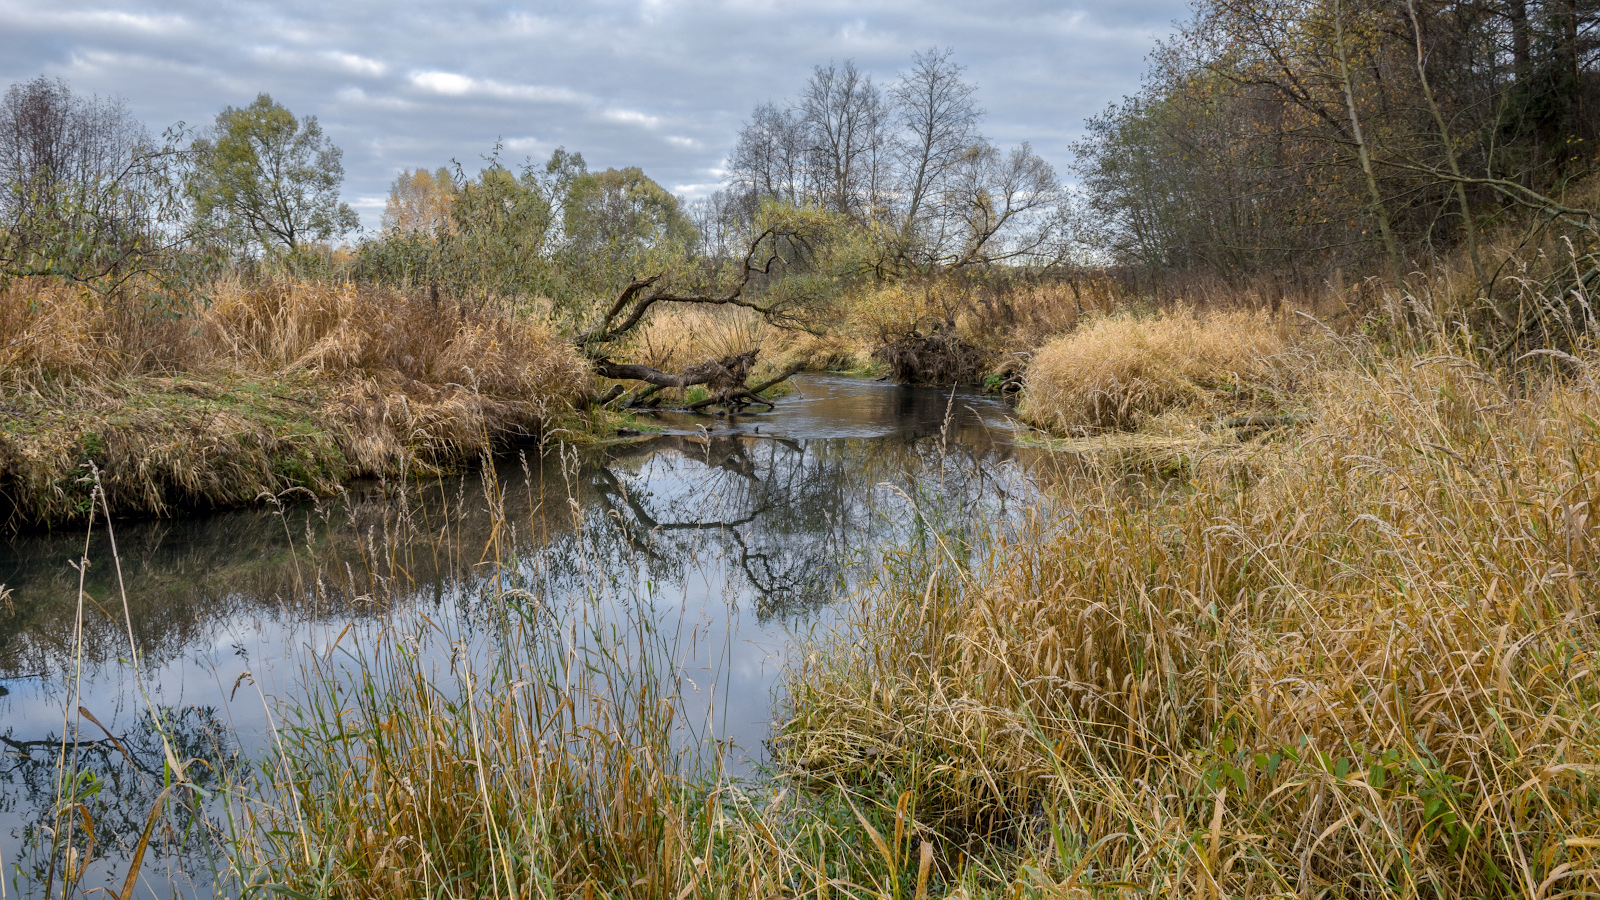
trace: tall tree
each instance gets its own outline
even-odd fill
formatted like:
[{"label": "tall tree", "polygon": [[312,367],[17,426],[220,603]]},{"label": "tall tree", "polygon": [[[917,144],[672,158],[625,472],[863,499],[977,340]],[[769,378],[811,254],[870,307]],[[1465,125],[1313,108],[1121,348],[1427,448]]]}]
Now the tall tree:
[{"label": "tall tree", "polygon": [[[982,114],[974,101],[975,87],[962,79],[963,68],[954,62],[952,49],[934,48],[915,54],[912,68],[898,79],[891,91],[901,138],[896,147],[902,182],[898,191],[904,202],[901,228],[909,245],[918,233],[927,231],[929,222],[939,220],[933,208],[967,151],[981,141],[976,129]],[[939,245],[942,235],[924,235],[930,244]]]},{"label": "tall tree", "polygon": [[777,198],[790,203],[802,203],[809,199],[810,186],[806,170],[809,143],[805,126],[794,111],[769,102],[757,106],[750,120],[741,129],[737,143],[728,163],[730,181],[756,196]]},{"label": "tall tree", "polygon": [[859,70],[851,59],[840,65],[817,66],[801,94],[799,112],[806,129],[812,173],[818,193],[824,204],[835,212],[864,220],[873,216],[887,187],[884,175],[887,160],[886,107],[881,93],[867,74]]},{"label": "tall tree", "polygon": [[227,107],[217,116],[211,136],[195,143],[199,161],[190,188],[197,216],[218,224],[239,243],[293,251],[308,241],[325,240],[357,227],[357,215],[338,198],[343,178],[342,151],[324,135],[314,115],[297,120],[289,110],[264,93],[246,108]]}]

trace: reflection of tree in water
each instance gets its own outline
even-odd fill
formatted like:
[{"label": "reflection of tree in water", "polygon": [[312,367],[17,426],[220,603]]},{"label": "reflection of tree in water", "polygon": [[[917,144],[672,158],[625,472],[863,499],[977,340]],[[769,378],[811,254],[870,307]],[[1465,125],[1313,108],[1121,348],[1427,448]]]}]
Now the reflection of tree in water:
[{"label": "reflection of tree in water", "polygon": [[20,848],[6,867],[40,892],[51,882],[67,896],[91,888],[91,881],[104,880],[116,894],[154,806],[165,796],[164,811],[151,835],[145,866],[177,867],[166,876],[209,885],[212,871],[222,863],[215,836],[223,829],[218,815],[187,789],[166,792],[164,731],[175,758],[186,765],[189,780],[203,791],[214,792],[242,762],[226,728],[211,708],[159,708],[162,727],[147,713],[128,732],[113,735],[80,718],[64,743],[58,732],[34,739],[18,739],[9,728],[0,733],[0,810],[25,823],[8,835],[7,845]]},{"label": "reflection of tree in water", "polygon": [[[702,573],[734,602],[751,602],[760,618],[809,616],[833,597],[876,548],[1005,521],[1015,492],[1032,497],[1024,451],[992,437],[979,417],[939,392],[894,389],[839,399],[826,415],[891,426],[886,437],[785,439],[747,433],[665,435],[588,450],[499,459],[497,469],[429,481],[360,486],[333,500],[171,521],[117,523],[117,536],[128,594],[126,619],[103,529],[91,540],[81,655],[75,651],[78,575],[67,563],[84,555],[83,533],[37,536],[0,547],[0,581],[13,589],[14,611],[0,610],[0,679],[26,674],[61,680],[80,658],[86,670],[118,665],[131,637],[149,671],[194,649],[224,646],[227,630],[248,631],[270,621],[329,623],[372,620],[389,611],[446,612],[462,633],[487,627],[490,578],[557,602],[668,597]],[[160,737],[146,718],[112,742],[89,726],[76,738],[81,768],[94,776],[73,788],[95,823],[98,879],[137,838],[163,781]],[[28,838],[30,849],[17,859],[29,880],[49,877],[49,835],[61,827],[56,770],[60,735],[0,733],[0,813],[21,823],[12,839]],[[211,857],[210,829],[180,802],[170,808],[150,858],[200,871]],[[215,715],[206,707],[162,710],[179,757],[234,760]],[[215,769],[191,769],[203,787],[216,784]],[[777,418],[728,423],[748,430]]]},{"label": "reflection of tree in water", "polygon": [[826,602],[839,582],[841,554],[856,523],[855,511],[838,502],[851,476],[846,467],[807,452],[802,443],[741,437],[692,438],[673,436],[642,442],[630,454],[593,466],[592,477],[607,524],[621,537],[621,543],[641,554],[654,582],[680,583],[689,564],[711,549],[723,560],[728,585],[737,593],[750,593],[760,614],[803,614]]},{"label": "reflection of tree in water", "polygon": [[[680,582],[689,561],[710,547],[722,554],[735,588],[752,592],[762,613],[802,614],[827,600],[849,558],[880,538],[904,533],[903,500],[880,485],[892,484],[915,498],[919,509],[959,523],[972,504],[999,499],[995,476],[1017,450],[993,439],[977,417],[947,403],[937,392],[902,390],[873,395],[873,416],[902,423],[891,437],[788,441],[749,435],[656,437],[588,452],[502,459],[492,484],[479,472],[428,482],[359,486],[333,500],[178,520],[117,523],[117,534],[135,643],[145,661],[157,666],[192,647],[215,643],[220,626],[243,617],[312,621],[364,618],[399,604],[430,606],[474,602],[487,551],[535,565],[560,592],[583,591],[594,578],[633,580],[642,572],[658,584]],[[82,533],[29,537],[0,548],[0,581],[12,589],[12,610],[0,610],[0,677],[60,672],[72,659],[78,573],[68,564],[85,553]],[[82,657],[89,663],[111,662],[128,647],[123,611],[105,531],[97,528],[90,545]]]},{"label": "reflection of tree in water", "polygon": [[917,517],[906,515],[905,503],[913,503],[922,515],[952,519],[1003,503],[1006,493],[995,476],[1001,459],[945,442],[936,434],[903,435],[901,439],[846,439],[793,441],[752,436],[664,436],[641,441],[592,461],[583,471],[585,485],[594,492],[599,514],[585,517],[582,529],[554,541],[540,553],[543,584],[555,594],[570,595],[585,588],[597,568],[610,585],[636,582],[640,568],[653,585],[682,584],[688,569],[712,549],[725,561],[725,574],[735,593],[749,593],[761,617],[807,615],[831,600],[844,583],[849,564],[867,549],[906,536]]}]

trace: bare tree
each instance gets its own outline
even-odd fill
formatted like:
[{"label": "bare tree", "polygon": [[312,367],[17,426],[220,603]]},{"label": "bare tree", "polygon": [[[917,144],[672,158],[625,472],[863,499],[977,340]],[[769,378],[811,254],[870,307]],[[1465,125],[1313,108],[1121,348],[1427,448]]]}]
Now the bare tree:
[{"label": "bare tree", "polygon": [[[26,185],[40,189],[62,184],[94,184],[115,178],[132,163],[137,148],[150,142],[144,129],[120,100],[77,97],[63,80],[41,77],[10,87],[0,108],[0,180],[7,185]],[[20,199],[14,195],[0,199],[0,203],[10,203]]]},{"label": "bare tree", "polygon": [[1061,189],[1053,168],[1025,143],[1005,154],[984,142],[969,149],[963,158],[952,192],[952,214],[960,229],[958,249],[938,261],[949,269],[1025,260],[1049,261],[1058,255],[1063,226],[1060,215]]},{"label": "bare tree", "polygon": [[741,128],[737,144],[728,164],[730,181],[761,197],[777,198],[790,203],[801,203],[807,199],[806,157],[809,143],[804,125],[794,111],[769,102],[756,108],[750,121]]},{"label": "bare tree", "polygon": [[755,212],[747,201],[751,192],[732,189],[721,189],[687,204],[687,213],[696,230],[698,238],[697,255],[712,261],[728,260],[743,249],[737,246],[753,224]]},{"label": "bare tree", "polygon": [[801,96],[799,111],[808,136],[811,174],[824,205],[833,210],[860,219],[870,218],[882,199],[885,187],[887,106],[870,76],[860,71],[850,59],[842,65],[816,66]]},{"label": "bare tree", "polygon": [[[934,208],[967,150],[981,141],[976,128],[982,114],[973,98],[976,88],[962,79],[963,67],[953,62],[953,49],[936,47],[916,54],[911,70],[901,76],[890,92],[902,138],[896,146],[900,175],[902,245],[908,246],[933,222],[940,221]],[[943,244],[942,234],[924,234],[927,243],[937,247]]]},{"label": "bare tree", "polygon": [[140,269],[140,262],[175,238],[158,233],[181,208],[172,180],[185,155],[175,147],[176,135],[169,134],[166,146],[158,148],[121,100],[77,96],[64,81],[42,77],[12,85],[0,103],[0,274],[51,274],[80,279]]}]

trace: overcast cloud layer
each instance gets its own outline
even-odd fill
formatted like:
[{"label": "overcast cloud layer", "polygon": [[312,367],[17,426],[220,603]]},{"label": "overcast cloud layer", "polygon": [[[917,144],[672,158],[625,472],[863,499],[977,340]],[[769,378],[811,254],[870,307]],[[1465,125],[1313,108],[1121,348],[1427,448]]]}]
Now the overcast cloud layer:
[{"label": "overcast cloud layer", "polygon": [[182,0],[154,3],[0,0],[0,84],[44,74],[63,77],[78,91],[121,96],[155,132],[177,121],[205,126],[224,105],[245,105],[264,90],[299,115],[314,114],[345,154],[345,194],[369,228],[377,225],[389,182],[400,169],[446,165],[453,157],[472,171],[498,136],[512,159],[542,159],[558,146],[582,152],[593,168],[635,165],[677,194],[692,197],[714,190],[740,125],[757,103],[794,96],[815,64],[851,58],[885,84],[917,51],[935,45],[954,47],[988,112],[984,132],[1003,146],[1026,140],[1061,169],[1084,118],[1137,87],[1147,52],[1185,11],[1184,0],[1077,0],[1065,3],[845,2],[774,3],[766,0],[603,2],[292,2],[276,4]]}]

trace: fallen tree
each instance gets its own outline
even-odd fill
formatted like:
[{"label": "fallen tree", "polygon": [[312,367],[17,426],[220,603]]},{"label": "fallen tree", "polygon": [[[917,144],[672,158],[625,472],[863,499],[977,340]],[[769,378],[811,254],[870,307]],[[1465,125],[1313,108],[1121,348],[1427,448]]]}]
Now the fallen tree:
[{"label": "fallen tree", "polygon": [[628,336],[643,323],[650,310],[660,304],[740,307],[756,311],[770,322],[788,327],[806,327],[793,298],[786,295],[765,303],[746,295],[754,280],[773,275],[776,268],[811,250],[804,228],[792,223],[768,226],[751,240],[730,285],[722,292],[675,293],[666,272],[631,281],[605,309],[598,320],[574,339],[577,347],[590,361],[595,373],[606,379],[641,382],[650,386],[632,395],[622,384],[613,385],[608,392],[591,400],[592,405],[607,406],[626,396],[625,407],[640,408],[663,389],[681,389],[704,385],[709,396],[681,408],[693,411],[715,405],[743,408],[755,404],[771,405],[759,393],[795,375],[802,366],[791,366],[777,377],[755,386],[747,384],[760,350],[755,348],[719,359],[708,360],[677,372],[668,372],[648,365],[614,361],[608,354],[609,348]]}]

